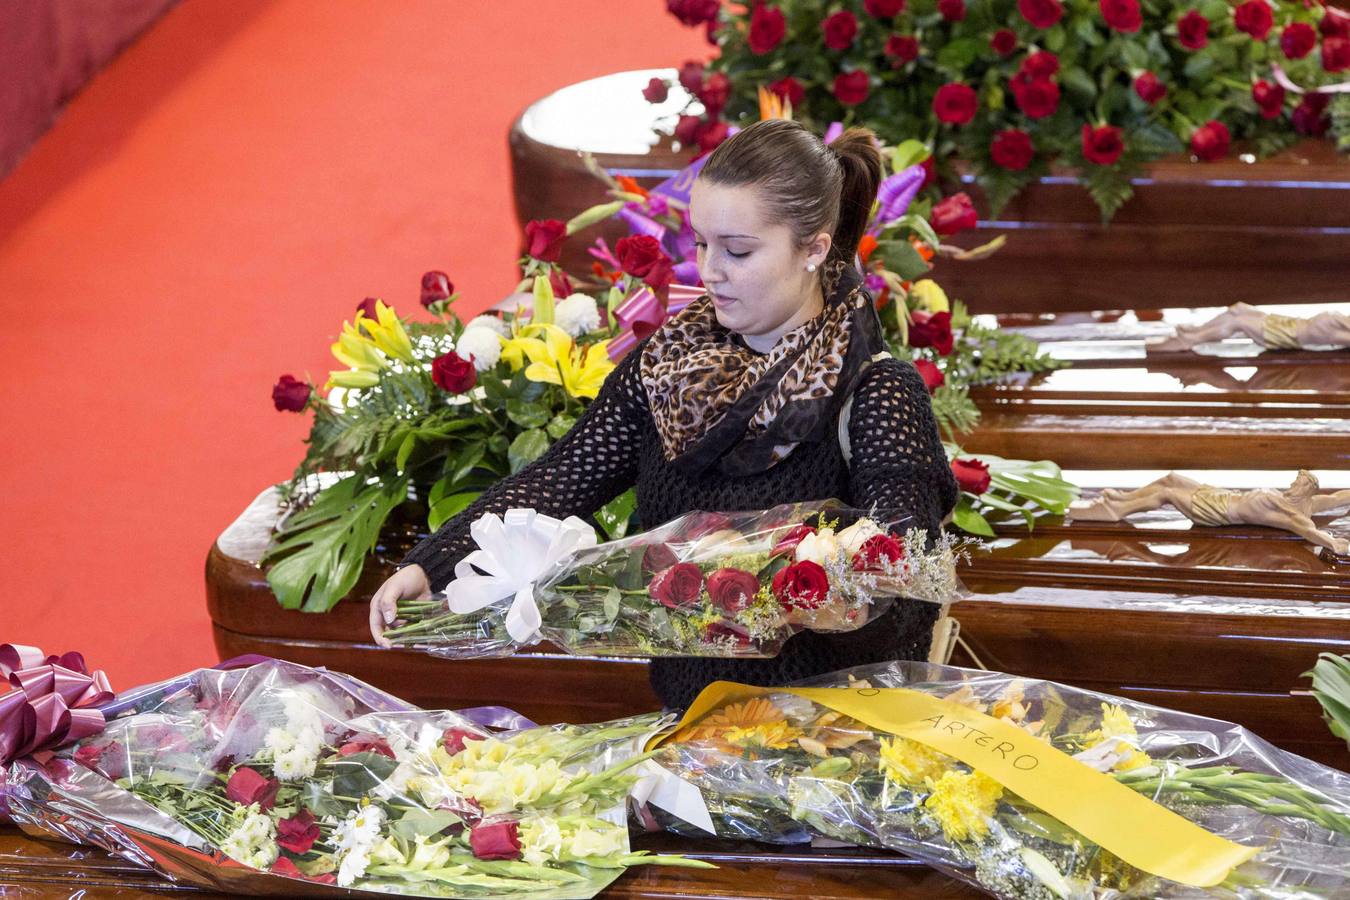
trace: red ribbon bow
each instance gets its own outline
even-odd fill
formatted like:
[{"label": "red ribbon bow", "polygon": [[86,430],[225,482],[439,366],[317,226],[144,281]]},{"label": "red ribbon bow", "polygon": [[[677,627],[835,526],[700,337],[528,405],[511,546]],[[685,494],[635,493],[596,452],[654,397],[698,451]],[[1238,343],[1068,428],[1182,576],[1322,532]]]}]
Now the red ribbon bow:
[{"label": "red ribbon bow", "polygon": [[111,700],[115,695],[104,672],[100,670],[90,673],[81,654],[73,651],[60,656],[45,656],[39,648],[4,643],[0,648],[0,675],[8,680],[10,687],[0,698],[0,765],[41,750],[51,750],[102,731],[105,725],[103,713],[96,707]]}]

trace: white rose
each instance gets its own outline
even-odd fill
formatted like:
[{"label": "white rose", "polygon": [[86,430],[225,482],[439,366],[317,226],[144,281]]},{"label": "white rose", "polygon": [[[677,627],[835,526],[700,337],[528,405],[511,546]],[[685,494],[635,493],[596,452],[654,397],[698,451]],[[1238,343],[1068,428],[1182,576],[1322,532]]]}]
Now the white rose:
[{"label": "white rose", "polygon": [[574,293],[555,305],[555,323],[574,338],[600,328],[600,318],[596,301],[590,296],[580,293]]},{"label": "white rose", "polygon": [[850,557],[858,553],[864,543],[869,539],[884,532],[874,521],[868,518],[863,518],[837,533],[837,541]]},{"label": "white rose", "polygon": [[840,547],[833,529],[825,528],[806,536],[796,545],[794,558],[796,562],[811,561],[823,566],[836,557],[840,551]]},{"label": "white rose", "polygon": [[501,356],[501,341],[496,331],[483,327],[469,327],[462,334],[457,342],[456,351],[463,358],[471,357],[475,369],[480,372],[490,369],[496,365]]}]

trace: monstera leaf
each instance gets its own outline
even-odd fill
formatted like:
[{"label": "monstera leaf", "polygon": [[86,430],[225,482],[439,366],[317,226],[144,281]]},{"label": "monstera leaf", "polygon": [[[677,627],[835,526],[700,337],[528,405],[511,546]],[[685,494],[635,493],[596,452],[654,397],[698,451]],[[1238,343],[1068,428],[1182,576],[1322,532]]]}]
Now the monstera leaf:
[{"label": "monstera leaf", "polygon": [[359,578],[366,555],[375,546],[380,530],[391,511],[406,499],[408,482],[405,476],[368,482],[365,476],[352,475],[320,492],[312,505],[297,513],[285,523],[262,558],[269,583],[283,608],[325,613],[352,589]]}]

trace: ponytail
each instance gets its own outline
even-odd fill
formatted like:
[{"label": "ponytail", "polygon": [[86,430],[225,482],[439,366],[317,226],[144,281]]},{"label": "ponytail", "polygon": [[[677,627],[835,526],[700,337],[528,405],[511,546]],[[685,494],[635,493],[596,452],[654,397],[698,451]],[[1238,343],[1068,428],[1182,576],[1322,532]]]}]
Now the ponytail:
[{"label": "ponytail", "polygon": [[852,264],[876,199],[883,172],[882,158],[873,132],[865,128],[855,127],[847,130],[829,146],[838,158],[842,174],[838,220],[832,236],[831,259],[840,259]]}]

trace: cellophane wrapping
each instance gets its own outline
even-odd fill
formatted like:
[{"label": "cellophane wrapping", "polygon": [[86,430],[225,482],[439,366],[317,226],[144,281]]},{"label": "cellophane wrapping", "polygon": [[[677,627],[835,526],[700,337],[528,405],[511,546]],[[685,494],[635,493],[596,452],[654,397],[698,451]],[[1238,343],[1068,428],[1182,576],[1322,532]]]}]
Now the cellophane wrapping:
[{"label": "cellophane wrapping", "polygon": [[352,889],[432,897],[592,897],[631,864],[659,860],[630,852],[624,807],[646,739],[668,720],[655,714],[590,726],[538,727],[501,708],[458,713],[420,710],[346,675],[273,660],[232,671],[205,669],[127,693],[104,711],[110,718],[105,731],[57,752],[17,760],[3,774],[11,815],[27,833],[95,845],[185,884],[245,894],[336,895]]},{"label": "cellophane wrapping", "polygon": [[[846,507],[836,501],[819,501],[746,512],[691,512],[645,533],[572,551],[532,582],[532,603],[538,606],[539,627],[526,635],[511,626],[522,604],[513,582],[503,576],[500,599],[470,613],[454,612],[455,581],[443,596],[399,603],[399,624],[384,633],[394,644],[445,657],[504,656],[543,640],[570,654],[618,657],[701,656],[705,657],[776,657],[787,639],[799,631],[847,632],[861,627],[886,611],[892,603],[921,602],[948,605],[962,595],[954,567],[960,550],[947,535],[930,536],[906,518],[891,518]],[[456,569],[457,580],[470,579],[475,590],[490,588],[494,577],[471,570],[472,556]],[[522,561],[500,560],[501,569],[511,571]],[[481,564],[491,568],[499,562],[486,554]]]},{"label": "cellophane wrapping", "polygon": [[[1197,889],[1156,877],[1132,867],[971,767],[914,740],[884,734],[807,699],[784,692],[723,705],[684,728],[660,749],[654,761],[700,787],[719,836],[790,844],[821,838],[896,850],[929,863],[998,897],[1089,900],[1108,898],[1209,897],[1321,898],[1350,896],[1350,776],[1274,747],[1240,726],[1050,682],[917,662],[898,662],[854,669],[802,684],[817,687],[903,687],[955,701],[1012,723],[1222,837],[1261,851],[1216,887]],[[696,836],[700,830],[654,809],[655,819],[670,830]]]}]

